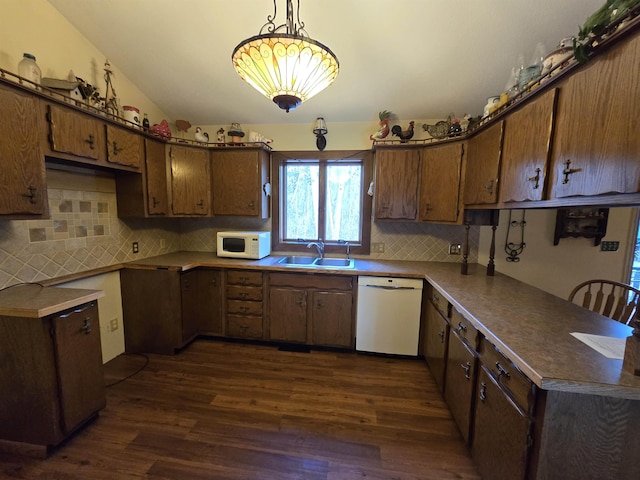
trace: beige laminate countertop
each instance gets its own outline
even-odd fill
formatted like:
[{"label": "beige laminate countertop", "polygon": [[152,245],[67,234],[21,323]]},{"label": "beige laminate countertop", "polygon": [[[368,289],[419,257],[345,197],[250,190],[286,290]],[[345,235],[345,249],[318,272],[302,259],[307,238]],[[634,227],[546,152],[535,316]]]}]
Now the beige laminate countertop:
[{"label": "beige laminate countertop", "polygon": [[36,284],[25,284],[12,287],[0,291],[0,316],[8,316],[30,318],[40,318],[66,310],[105,296],[104,291],[96,290],[69,288],[43,287]]},{"label": "beige laminate countertop", "polygon": [[256,261],[221,258],[214,253],[194,252],[176,252],[125,264],[127,268],[163,268],[184,271],[199,267],[217,267],[322,274],[390,276],[423,278],[441,291],[457,310],[476,326],[481,333],[503,353],[539,387],[543,389],[619,397],[640,400],[640,378],[622,371],[622,360],[609,359],[572,336],[570,332],[580,332],[622,338],[631,335],[631,328],[582,308],[567,301],[507,276],[498,273],[492,277],[486,276],[486,269],[479,265],[469,265],[469,275],[460,275],[460,263],[356,260],[355,269],[329,269],[323,270],[281,266],[276,264],[280,257],[272,256]]}]

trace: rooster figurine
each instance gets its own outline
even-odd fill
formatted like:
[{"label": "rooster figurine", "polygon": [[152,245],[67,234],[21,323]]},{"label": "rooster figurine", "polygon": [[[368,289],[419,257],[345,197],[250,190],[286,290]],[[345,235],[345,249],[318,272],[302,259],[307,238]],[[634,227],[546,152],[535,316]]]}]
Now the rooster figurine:
[{"label": "rooster figurine", "polygon": [[402,142],[406,142],[412,138],[414,134],[414,121],[410,121],[407,130],[402,130],[401,126],[397,125],[394,125],[391,130],[393,135],[398,136]]},{"label": "rooster figurine", "polygon": [[388,111],[384,110],[384,111],[379,112],[379,127],[378,131],[370,136],[370,140],[374,141],[383,139],[387,137],[389,133],[390,129],[389,124],[392,113]]},{"label": "rooster figurine", "polygon": [[209,143],[209,136],[207,132],[203,132],[201,128],[202,127],[196,127],[195,134],[195,139],[197,142],[204,143]]}]

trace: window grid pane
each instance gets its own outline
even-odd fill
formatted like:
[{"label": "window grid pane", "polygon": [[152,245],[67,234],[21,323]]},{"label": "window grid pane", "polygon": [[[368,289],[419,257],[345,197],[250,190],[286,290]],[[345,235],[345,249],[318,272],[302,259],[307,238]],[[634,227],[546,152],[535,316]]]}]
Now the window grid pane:
[{"label": "window grid pane", "polygon": [[347,241],[360,244],[361,206],[362,165],[348,165],[334,164],[327,166],[326,199],[325,228],[326,241],[335,242],[339,240]]},{"label": "window grid pane", "polygon": [[284,171],[284,189],[283,208],[284,212],[283,219],[284,226],[283,231],[285,241],[295,241],[299,239],[316,239],[318,235],[319,183],[319,164],[285,164]]}]

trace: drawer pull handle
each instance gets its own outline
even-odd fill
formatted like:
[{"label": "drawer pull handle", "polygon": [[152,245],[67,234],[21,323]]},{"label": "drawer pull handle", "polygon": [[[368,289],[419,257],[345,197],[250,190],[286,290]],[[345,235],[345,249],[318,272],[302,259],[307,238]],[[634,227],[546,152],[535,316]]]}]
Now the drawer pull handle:
[{"label": "drawer pull handle", "polygon": [[510,374],[497,360],[495,364],[500,376],[498,377],[502,376],[506,376],[504,377],[510,378]]},{"label": "drawer pull handle", "polygon": [[569,181],[569,176],[573,174],[581,171],[583,169],[577,168],[579,169],[571,168],[570,169],[571,162],[572,161],[568,159],[565,163],[564,161],[565,167],[562,172],[562,175],[564,175],[564,178],[562,182],[563,184],[567,184]]},{"label": "drawer pull handle", "polygon": [[444,343],[445,332],[444,330],[440,330],[440,333],[439,331],[438,335],[440,339],[441,343]]},{"label": "drawer pull handle", "polygon": [[436,294],[434,294],[433,297],[434,302],[438,302],[440,301],[440,297]]},{"label": "drawer pull handle", "polygon": [[479,392],[479,397],[482,402],[484,402],[486,399],[486,384],[485,382],[481,382]]},{"label": "drawer pull handle", "polygon": [[462,332],[466,333],[467,331],[467,327],[461,322],[459,322],[458,325],[458,332],[462,333]]},{"label": "drawer pull handle", "polygon": [[471,370],[471,363],[472,362],[468,361],[467,362],[460,365],[465,371],[465,378],[468,380],[472,379],[471,378],[470,374]]},{"label": "drawer pull handle", "polygon": [[243,313],[247,313],[249,310],[249,308],[245,306],[242,306],[241,305],[240,310]]},{"label": "drawer pull handle", "polygon": [[87,143],[88,143],[90,149],[93,150],[95,149],[95,139],[93,135],[91,133],[85,141]]},{"label": "drawer pull handle", "polygon": [[240,298],[245,299],[247,298],[248,294],[245,292],[240,292],[239,295]]}]

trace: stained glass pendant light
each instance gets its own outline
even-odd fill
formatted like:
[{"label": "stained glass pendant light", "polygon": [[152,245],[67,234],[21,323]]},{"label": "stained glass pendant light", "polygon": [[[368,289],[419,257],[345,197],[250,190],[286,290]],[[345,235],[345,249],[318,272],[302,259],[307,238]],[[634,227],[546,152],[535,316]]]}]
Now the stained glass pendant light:
[{"label": "stained glass pendant light", "polygon": [[267,16],[267,22],[261,27],[259,34],[243,41],[234,50],[232,56],[233,65],[240,77],[268,98],[274,101],[280,108],[289,112],[330,85],[338,75],[339,63],[336,57],[328,47],[310,38],[304,28],[304,23],[299,20],[299,0],[296,3],[295,22],[293,0],[286,0],[286,22],[278,26],[274,23],[277,15],[276,0],[274,0],[274,16]]}]

